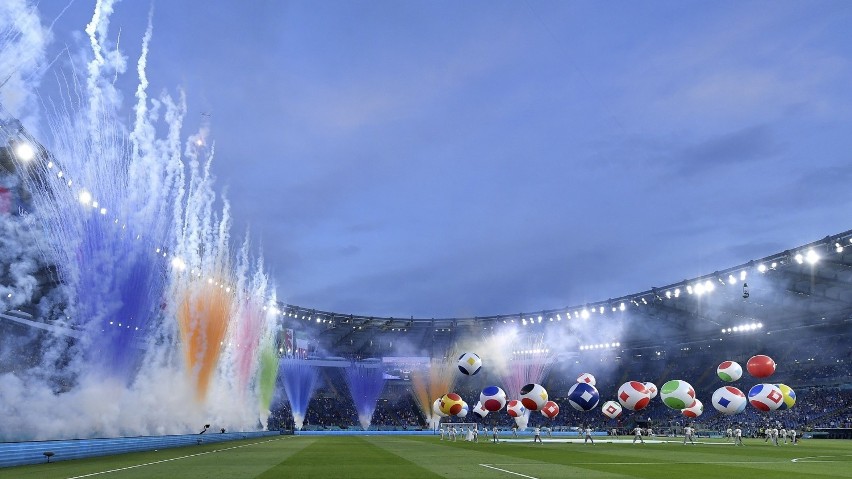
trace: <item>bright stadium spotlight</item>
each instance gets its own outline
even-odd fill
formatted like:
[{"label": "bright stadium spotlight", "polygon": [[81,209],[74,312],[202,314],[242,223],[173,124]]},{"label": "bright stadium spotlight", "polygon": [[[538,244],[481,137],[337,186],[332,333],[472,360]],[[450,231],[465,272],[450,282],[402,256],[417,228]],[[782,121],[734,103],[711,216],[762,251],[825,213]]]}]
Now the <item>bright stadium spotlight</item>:
[{"label": "bright stadium spotlight", "polygon": [[670,290],[667,290],[665,293],[666,298],[670,299],[672,296],[672,294]]},{"label": "bright stadium spotlight", "polygon": [[736,283],[737,280],[736,279],[732,274],[729,274],[728,279],[728,283],[732,285]]},{"label": "bright stadium spotlight", "polygon": [[696,295],[701,295],[705,292],[705,288],[703,284],[701,283],[699,283],[695,285],[694,291]]},{"label": "bright stadium spotlight", "polygon": [[839,242],[836,242],[835,245],[835,251],[838,253],[842,253],[844,249],[843,245]]},{"label": "bright stadium spotlight", "polygon": [[589,313],[587,309],[583,309],[581,315],[582,319],[584,319],[584,320],[589,318]]},{"label": "bright stadium spotlight", "polygon": [[625,312],[626,307],[624,302],[621,302],[619,306],[619,310],[623,312],[624,310]]},{"label": "bright stadium spotlight", "polygon": [[740,273],[740,279],[741,281],[745,281],[746,280],[747,274],[746,270],[742,270]]},{"label": "bright stadium spotlight", "polygon": [[794,259],[798,264],[802,264],[804,260],[804,258],[802,254],[801,253],[797,253],[794,257]]},{"label": "bright stadium spotlight", "polygon": [[693,295],[693,289],[691,285],[687,285],[687,293],[691,295],[692,293]]},{"label": "bright stadium spotlight", "polygon": [[182,271],[186,269],[186,263],[179,257],[176,257],[172,258],[171,263],[172,267],[180,271]]},{"label": "bright stadium spotlight", "polygon": [[677,298],[679,297],[681,292],[680,288],[676,288],[674,292],[674,297]]},{"label": "bright stadium spotlight", "polygon": [[820,257],[819,256],[813,249],[809,249],[806,256],[806,261],[810,264],[812,265],[819,261]]},{"label": "bright stadium spotlight", "polygon": [[88,206],[92,201],[92,194],[85,189],[82,189],[79,194],[78,196],[78,200],[79,200],[81,204],[86,205]]},{"label": "bright stadium spotlight", "polygon": [[712,281],[708,280],[706,282],[705,280],[704,287],[706,292],[712,292],[715,288],[715,286]]},{"label": "bright stadium spotlight", "polygon": [[18,144],[15,148],[15,154],[20,161],[29,162],[35,158],[35,151],[31,144],[27,142],[23,142]]},{"label": "bright stadium spotlight", "polygon": [[765,273],[767,269],[766,265],[762,263],[758,265],[758,271],[761,273]]}]

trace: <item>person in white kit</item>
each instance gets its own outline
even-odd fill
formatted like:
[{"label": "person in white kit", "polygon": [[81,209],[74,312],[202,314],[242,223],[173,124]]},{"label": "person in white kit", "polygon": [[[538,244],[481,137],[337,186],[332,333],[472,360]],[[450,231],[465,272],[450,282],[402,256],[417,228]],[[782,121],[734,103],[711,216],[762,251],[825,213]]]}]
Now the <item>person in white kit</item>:
[{"label": "person in white kit", "polygon": [[650,437],[649,438],[653,436],[653,433],[652,428],[648,427],[645,431],[646,436]]},{"label": "person in white kit", "polygon": [[733,431],[734,439],[734,444],[738,446],[744,446],[742,439],[742,430],[738,427]]},{"label": "person in white kit", "polygon": [[797,438],[797,434],[798,434],[795,428],[791,428],[791,429],[789,433],[791,438],[791,444],[793,445],[797,445],[798,443]]},{"label": "person in white kit", "polygon": [[441,427],[440,430],[440,440],[444,440],[445,435],[447,432],[446,428]]},{"label": "person in white kit", "polygon": [[492,430],[492,442],[495,443],[499,443],[498,430],[499,429],[495,426]]},{"label": "person in white kit", "polygon": [[535,427],[534,430],[534,436],[533,440],[534,444],[536,442],[543,443],[540,434],[540,427]]},{"label": "person in white kit", "polygon": [[642,436],[642,430],[643,429],[638,426],[636,426],[633,431],[634,435],[633,443],[634,445],[638,439],[642,444],[645,444],[643,439]]},{"label": "person in white kit", "polygon": [[687,441],[688,440],[689,440],[691,444],[695,445],[693,438],[693,428],[689,426],[685,426],[687,427],[684,427],[684,437],[683,444],[685,445]]},{"label": "person in white kit", "polygon": [[771,439],[774,445],[776,446],[780,445],[778,443],[779,430],[776,428],[772,428],[771,432],[770,433]]},{"label": "person in white kit", "polygon": [[455,442],[457,438],[457,430],[455,426],[452,426],[450,430],[450,436],[451,440]]},{"label": "person in white kit", "polygon": [[473,438],[473,442],[478,443],[479,430],[478,429],[478,424],[474,426],[473,430],[472,428]]},{"label": "person in white kit", "polygon": [[787,428],[782,427],[779,431],[780,438],[783,440],[783,444],[787,444],[787,441],[788,433],[786,429]]},{"label": "person in white kit", "polygon": [[592,430],[588,425],[584,430],[585,437],[584,438],[584,444],[591,442],[592,445],[594,445],[594,441],[592,435]]},{"label": "person in white kit", "polygon": [[726,441],[730,441],[733,440],[733,432],[732,428],[728,427],[725,433],[725,437]]}]

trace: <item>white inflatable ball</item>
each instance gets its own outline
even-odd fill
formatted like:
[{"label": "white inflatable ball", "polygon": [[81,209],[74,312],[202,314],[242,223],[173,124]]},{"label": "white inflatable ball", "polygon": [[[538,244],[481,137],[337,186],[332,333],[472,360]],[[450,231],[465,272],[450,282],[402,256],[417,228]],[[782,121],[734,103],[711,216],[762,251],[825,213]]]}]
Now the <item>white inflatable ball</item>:
[{"label": "white inflatable ball", "polygon": [[694,389],[688,382],[681,380],[670,380],[663,385],[660,391],[661,398],[664,404],[671,409],[682,410],[690,406],[695,399],[695,393]]},{"label": "white inflatable ball", "polygon": [[442,412],[440,407],[441,403],[441,398],[439,398],[434,401],[432,410],[434,414],[440,417],[448,417],[449,415]]},{"label": "white inflatable ball", "polygon": [[695,418],[699,416],[703,413],[704,407],[703,409],[703,404],[699,399],[695,399],[692,405],[691,405],[680,412],[686,417],[691,418]]},{"label": "white inflatable ball", "polygon": [[747,403],[746,397],[741,390],[732,386],[725,386],[716,390],[712,396],[712,405],[716,410],[725,415],[733,415],[743,412]]},{"label": "white inflatable ball", "polygon": [[636,381],[630,381],[623,384],[618,390],[617,395],[619,402],[624,408],[633,411],[643,410],[650,402],[650,395],[643,383]]},{"label": "white inflatable ball", "polygon": [[482,360],[476,353],[470,352],[466,352],[459,357],[458,362],[458,368],[464,375],[474,375],[478,373],[482,366]]},{"label": "white inflatable ball", "polygon": [[596,380],[594,376],[592,374],[588,373],[583,373],[578,376],[578,377],[576,381],[579,383],[585,383],[595,387],[596,384]]},{"label": "white inflatable ball", "polygon": [[531,383],[524,386],[520,392],[521,403],[529,410],[533,411],[537,411],[544,407],[544,406],[548,400],[548,394],[544,387],[538,384]]},{"label": "white inflatable ball", "polygon": [[612,401],[606,401],[602,406],[602,412],[607,418],[614,419],[621,415],[622,411],[622,406],[618,402]]},{"label": "white inflatable ball", "polygon": [[469,407],[467,403],[463,401],[461,410],[455,415],[460,418],[465,418],[467,415],[469,411]]},{"label": "white inflatable ball", "polygon": [[648,391],[650,395],[651,399],[656,398],[658,394],[658,389],[656,385],[651,382],[643,382],[644,385]]},{"label": "white inflatable ball", "polygon": [[515,400],[511,400],[506,406],[508,414],[512,417],[516,418],[524,415],[526,409],[521,401]]},{"label": "white inflatable ball", "polygon": [[473,409],[473,413],[479,418],[483,418],[487,416],[489,412],[487,409],[485,409],[481,402],[477,402]]},{"label": "white inflatable ball", "polygon": [[732,361],[723,361],[717,368],[717,374],[720,379],[727,382],[733,382],[738,380],[742,377],[743,371],[742,366],[736,362]]},{"label": "white inflatable ball", "polygon": [[748,393],[748,399],[750,404],[757,409],[764,412],[773,411],[779,409],[784,402],[784,395],[780,388],[774,384],[759,384],[752,387]]},{"label": "white inflatable ball", "polygon": [[506,393],[499,387],[495,386],[488,386],[482,390],[480,397],[480,401],[485,409],[491,412],[499,411],[506,405],[507,399]]}]

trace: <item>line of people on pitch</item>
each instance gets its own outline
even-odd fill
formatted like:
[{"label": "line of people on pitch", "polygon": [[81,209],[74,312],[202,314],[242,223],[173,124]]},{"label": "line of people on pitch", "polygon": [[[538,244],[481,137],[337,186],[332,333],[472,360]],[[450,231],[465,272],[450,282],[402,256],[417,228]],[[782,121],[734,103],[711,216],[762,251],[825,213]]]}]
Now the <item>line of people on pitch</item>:
[{"label": "line of people on pitch", "polygon": [[[480,435],[479,425],[475,425],[472,427],[462,427],[458,428],[454,425],[450,424],[446,424],[445,427],[440,427],[440,440],[457,441],[459,435],[464,436],[464,440],[470,442],[479,443],[479,433]],[[493,427],[492,432],[492,443],[499,443],[499,432],[497,427]],[[484,428],[482,433],[487,434],[488,429]]]}]

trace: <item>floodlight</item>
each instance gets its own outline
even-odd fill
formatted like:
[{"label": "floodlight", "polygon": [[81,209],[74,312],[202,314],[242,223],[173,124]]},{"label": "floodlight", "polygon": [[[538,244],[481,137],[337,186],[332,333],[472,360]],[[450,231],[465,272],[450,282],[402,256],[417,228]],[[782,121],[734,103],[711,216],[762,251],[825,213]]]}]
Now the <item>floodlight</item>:
[{"label": "floodlight", "polygon": [[31,144],[26,142],[22,142],[17,145],[15,149],[15,153],[17,157],[20,161],[29,162],[35,158],[35,151]]},{"label": "floodlight", "polygon": [[762,263],[758,265],[758,271],[762,273],[766,272],[767,268],[765,264]]},{"label": "floodlight", "polygon": [[801,253],[797,253],[794,257],[795,261],[799,264],[802,264],[804,260],[804,258],[802,254]]},{"label": "floodlight", "polygon": [[82,190],[81,190],[78,196],[78,200],[84,205],[89,205],[92,201],[92,197],[91,193],[84,189]]},{"label": "floodlight", "polygon": [[809,249],[807,253],[806,258],[807,262],[813,265],[814,264],[819,261],[820,257],[819,256],[814,250],[810,249]]},{"label": "floodlight", "polygon": [[732,285],[736,283],[736,278],[731,274],[729,274],[728,279],[728,283]]}]

